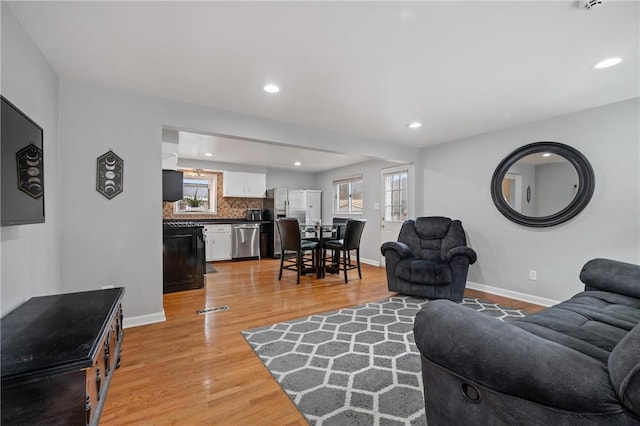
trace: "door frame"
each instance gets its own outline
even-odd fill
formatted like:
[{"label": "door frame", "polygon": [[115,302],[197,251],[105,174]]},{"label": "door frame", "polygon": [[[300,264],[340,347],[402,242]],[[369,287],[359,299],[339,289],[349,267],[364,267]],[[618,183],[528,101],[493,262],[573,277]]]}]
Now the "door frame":
[{"label": "door frame", "polygon": [[[403,171],[407,171],[407,183],[408,187],[407,194],[407,219],[415,219],[416,203],[415,167],[413,162],[400,165],[382,168],[380,174],[380,183],[381,181],[380,192],[379,215],[380,245],[389,239],[385,237],[385,228],[389,222],[393,225],[396,239],[403,221],[387,221],[384,216],[385,210],[385,175]],[[385,263],[384,255],[380,254],[380,265],[384,267]]]}]

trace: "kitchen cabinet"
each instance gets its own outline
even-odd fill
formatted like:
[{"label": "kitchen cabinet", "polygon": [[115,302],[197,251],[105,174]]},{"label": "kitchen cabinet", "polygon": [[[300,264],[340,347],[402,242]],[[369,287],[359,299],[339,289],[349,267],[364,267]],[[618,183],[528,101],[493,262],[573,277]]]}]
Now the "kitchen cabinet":
[{"label": "kitchen cabinet", "polygon": [[223,197],[230,197],[257,198],[264,198],[266,190],[266,175],[257,173],[235,172],[227,171],[223,173]]},{"label": "kitchen cabinet", "polygon": [[195,226],[173,227],[167,226],[163,227],[163,293],[202,288],[204,283],[205,248],[203,239],[202,226]]},{"label": "kitchen cabinet", "polygon": [[167,201],[174,202],[183,199],[183,171],[166,170],[162,169],[162,185],[163,201]]},{"label": "kitchen cabinet", "polygon": [[124,336],[123,327],[122,300],[125,288],[118,288],[34,297],[7,314],[1,321],[2,372],[1,385],[1,424],[6,425],[98,425],[113,374],[120,365],[121,348]]},{"label": "kitchen cabinet", "polygon": [[210,261],[227,260],[231,259],[231,236],[232,234],[231,225],[227,224],[222,224],[218,225],[212,224],[204,225],[205,252],[206,262]]}]

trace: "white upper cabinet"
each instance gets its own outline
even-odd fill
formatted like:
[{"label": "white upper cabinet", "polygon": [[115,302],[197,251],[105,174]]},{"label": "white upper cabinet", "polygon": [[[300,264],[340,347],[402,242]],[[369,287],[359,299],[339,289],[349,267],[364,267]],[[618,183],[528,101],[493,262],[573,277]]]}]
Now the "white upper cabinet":
[{"label": "white upper cabinet", "polygon": [[266,186],[266,175],[257,173],[235,172],[225,171],[223,175],[223,197],[265,198]]}]

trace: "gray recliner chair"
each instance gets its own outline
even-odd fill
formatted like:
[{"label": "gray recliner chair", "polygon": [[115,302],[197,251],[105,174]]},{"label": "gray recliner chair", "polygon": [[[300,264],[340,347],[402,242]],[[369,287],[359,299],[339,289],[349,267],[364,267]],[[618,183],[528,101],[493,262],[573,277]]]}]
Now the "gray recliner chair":
[{"label": "gray recliner chair", "polygon": [[438,299],[447,299],[457,302],[462,302],[469,265],[473,264],[477,258],[475,251],[466,245],[466,238],[460,221],[444,217],[420,217],[415,220],[406,220],[402,226],[397,242],[385,242],[381,247],[381,252],[385,256],[386,270],[389,290],[407,295]]}]

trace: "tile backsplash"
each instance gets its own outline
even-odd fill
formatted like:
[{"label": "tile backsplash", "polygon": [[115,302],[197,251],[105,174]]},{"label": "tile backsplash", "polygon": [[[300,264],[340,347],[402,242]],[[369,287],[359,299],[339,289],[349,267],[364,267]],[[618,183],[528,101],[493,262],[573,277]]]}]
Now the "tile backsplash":
[{"label": "tile backsplash", "polygon": [[179,219],[183,220],[223,218],[228,219],[244,219],[246,216],[246,210],[250,208],[263,208],[263,200],[254,198],[223,197],[223,174],[212,172],[217,178],[217,214],[198,213],[174,214],[173,209],[174,202],[163,202],[162,209],[163,215],[163,219]]}]

